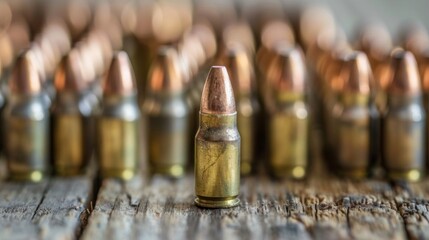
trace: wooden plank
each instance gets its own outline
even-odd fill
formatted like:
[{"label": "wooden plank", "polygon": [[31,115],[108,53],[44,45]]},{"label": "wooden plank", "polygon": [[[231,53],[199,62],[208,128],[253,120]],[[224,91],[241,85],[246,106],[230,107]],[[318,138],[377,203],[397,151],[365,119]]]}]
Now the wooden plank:
[{"label": "wooden plank", "polygon": [[2,182],[0,185],[0,231],[2,234],[1,239],[76,239],[79,235],[85,221],[85,215],[88,214],[88,206],[93,194],[93,186],[95,175],[95,164],[88,171],[85,175],[71,178],[60,178],[56,177],[44,180],[40,183],[10,182]]},{"label": "wooden plank", "polygon": [[126,238],[133,238],[137,239],[148,238],[163,239],[167,238],[182,239],[260,239],[267,236],[271,238],[294,238],[309,239],[310,237],[303,224],[298,220],[303,211],[298,197],[293,196],[284,189],[285,185],[281,183],[274,184],[270,187],[268,179],[244,178],[243,183],[240,208],[211,210],[197,208],[194,204],[193,177],[189,175],[183,179],[173,180],[157,176],[151,179],[146,186],[140,187],[141,195],[135,193],[136,198],[132,201],[125,200],[125,196],[129,195],[129,183],[123,184],[110,180],[103,183],[95,208],[89,220],[88,225],[83,234],[83,239],[90,239],[108,237],[113,239]]}]

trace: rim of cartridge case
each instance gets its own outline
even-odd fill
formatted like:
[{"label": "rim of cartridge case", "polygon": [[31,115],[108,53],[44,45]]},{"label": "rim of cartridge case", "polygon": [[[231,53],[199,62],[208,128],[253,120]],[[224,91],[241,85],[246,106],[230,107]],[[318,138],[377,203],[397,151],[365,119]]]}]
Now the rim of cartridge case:
[{"label": "rim of cartridge case", "polygon": [[11,171],[8,178],[13,181],[25,181],[36,182],[40,182],[46,179],[47,178],[47,174],[46,171],[38,170],[33,170],[35,171],[24,172],[18,173],[20,172],[13,172]]},{"label": "rim of cartridge case", "polygon": [[240,200],[238,196],[228,197],[222,197],[218,198],[214,197],[208,197],[196,196],[194,202],[198,207],[207,208],[231,208],[236,207],[240,205]]}]

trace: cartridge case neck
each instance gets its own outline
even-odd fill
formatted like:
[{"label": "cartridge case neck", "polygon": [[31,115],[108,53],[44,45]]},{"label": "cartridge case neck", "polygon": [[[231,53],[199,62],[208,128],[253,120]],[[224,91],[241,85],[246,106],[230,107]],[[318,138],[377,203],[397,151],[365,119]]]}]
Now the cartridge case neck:
[{"label": "cartridge case neck", "polygon": [[70,102],[76,102],[83,97],[84,94],[82,93],[77,93],[66,92],[58,94],[57,94],[55,102],[57,103]]},{"label": "cartridge case neck", "polygon": [[217,114],[201,113],[200,111],[200,129],[219,128],[236,128],[237,126],[237,112],[229,114]]},{"label": "cartridge case neck", "polygon": [[104,96],[103,99],[103,104],[106,106],[113,106],[124,103],[125,102],[129,102],[136,101],[137,94],[134,94],[126,96],[120,95],[112,95]]},{"label": "cartridge case neck", "polygon": [[370,100],[371,99],[369,94],[349,93],[344,93],[339,95],[339,102],[344,106],[354,106],[358,105],[361,106],[365,106],[369,104]]},{"label": "cartridge case neck", "polygon": [[282,104],[286,104],[298,101],[302,101],[305,100],[305,94],[301,93],[287,92],[284,92],[276,94],[276,103],[281,105]]},{"label": "cartridge case neck", "polygon": [[389,96],[388,94],[387,105],[388,107],[393,108],[407,107],[407,106],[415,104],[422,105],[423,103],[423,98],[421,94],[415,95],[404,95],[390,94]]}]

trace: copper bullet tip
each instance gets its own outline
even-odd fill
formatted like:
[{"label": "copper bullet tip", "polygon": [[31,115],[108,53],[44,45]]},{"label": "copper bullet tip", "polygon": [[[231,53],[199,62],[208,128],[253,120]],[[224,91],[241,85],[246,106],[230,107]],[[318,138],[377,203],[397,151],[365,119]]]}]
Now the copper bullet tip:
[{"label": "copper bullet tip", "polygon": [[288,92],[303,93],[305,92],[306,76],[306,71],[304,59],[302,51],[298,48],[286,47],[283,47],[276,49],[278,56],[278,60],[273,63],[274,65],[270,69],[267,74],[267,78],[271,85],[276,91],[281,92]]},{"label": "copper bullet tip", "polygon": [[392,77],[387,90],[388,92],[393,94],[408,95],[420,94],[421,90],[420,79],[416,61],[414,56],[411,52],[405,51],[401,49],[397,49],[392,52],[391,63]]},{"label": "copper bullet tip", "polygon": [[150,93],[159,92],[175,92],[180,91],[184,89],[184,82],[182,79],[182,73],[180,69],[179,61],[177,52],[174,48],[165,46],[166,47],[161,47],[158,51],[156,59],[152,66],[149,74],[148,89]]},{"label": "copper bullet tip", "polygon": [[233,89],[235,93],[235,96],[239,96],[241,94],[249,94],[252,90],[252,86],[255,76],[253,70],[253,68],[245,47],[240,44],[231,44],[227,46],[226,52],[225,65],[231,75]]},{"label": "copper bullet tip", "polygon": [[70,51],[68,55],[62,59],[60,64],[55,73],[54,84],[56,89],[58,93],[65,92],[78,93],[85,89],[87,83],[84,79],[83,75],[80,55],[78,50],[74,49],[74,50]]},{"label": "copper bullet tip", "polygon": [[367,56],[363,52],[355,51],[344,58],[341,70],[340,76],[343,80],[343,86],[341,90],[344,92],[350,93],[369,94],[370,92],[370,85],[373,81],[373,77],[372,73]]},{"label": "copper bullet tip", "polygon": [[22,95],[34,95],[39,93],[42,91],[41,82],[40,76],[35,61],[36,58],[31,50],[26,50],[18,56],[16,60],[12,75],[11,81],[9,82],[9,86],[12,93]]},{"label": "copper bullet tip", "polygon": [[134,72],[127,53],[123,51],[121,51],[114,54],[103,85],[103,95],[111,95],[128,96],[132,95],[136,93],[136,86]]},{"label": "copper bullet tip", "polygon": [[230,80],[227,70],[224,66],[212,66],[210,70],[206,79],[202,93],[201,102],[201,107],[200,109],[201,113],[214,114],[228,114],[235,113],[236,111],[235,101],[233,91]]}]

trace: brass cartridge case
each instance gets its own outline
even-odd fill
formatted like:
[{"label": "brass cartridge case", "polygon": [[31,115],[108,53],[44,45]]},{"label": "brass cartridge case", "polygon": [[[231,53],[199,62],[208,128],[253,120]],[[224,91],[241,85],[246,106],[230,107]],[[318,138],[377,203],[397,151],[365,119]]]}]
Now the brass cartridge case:
[{"label": "brass cartridge case", "polygon": [[139,152],[140,144],[140,112],[137,103],[136,95],[127,97],[113,97],[110,99],[105,99],[103,103],[103,109],[101,115],[98,120],[97,132],[98,144],[97,148],[100,165],[100,170],[102,177],[112,177],[127,180],[132,178],[137,172],[139,168],[139,161],[140,156]]},{"label": "brass cartridge case", "polygon": [[286,178],[301,179],[306,176],[308,164],[308,142],[309,112],[308,107],[304,100],[303,95],[285,96],[288,100],[274,111],[269,111],[268,130],[268,146],[270,171],[274,177],[281,178]]},{"label": "brass cartridge case", "polygon": [[385,114],[383,124],[383,135],[382,139],[383,145],[383,164],[386,169],[388,178],[395,180],[404,180],[415,181],[419,180],[423,177],[425,166],[425,116],[421,96],[394,96],[390,95],[388,99],[388,107]]},{"label": "brass cartridge case", "polygon": [[5,152],[8,168],[10,178],[14,180],[21,180],[37,182],[42,180],[49,171],[49,129],[50,125],[48,109],[44,105],[43,97],[40,95],[35,95],[30,97],[10,97],[5,109],[3,117],[5,122]]},{"label": "brass cartridge case", "polygon": [[240,136],[237,127],[237,113],[227,114],[208,114],[200,113],[200,126],[195,139],[195,189],[197,197],[195,201],[198,206],[210,208],[222,208],[236,206],[239,202],[238,198],[240,182]]},{"label": "brass cartridge case", "polygon": [[209,73],[202,93],[199,123],[199,128],[195,138],[195,192],[196,196],[195,203],[197,206],[209,208],[227,208],[236,206],[240,203],[238,198],[240,186],[240,136],[237,127],[237,115],[233,93],[228,74],[225,67],[217,66],[213,66]]},{"label": "brass cartridge case", "polygon": [[276,50],[279,60],[273,63],[277,65],[267,74],[267,89],[266,108],[268,114],[267,125],[268,151],[268,161],[269,169],[272,175],[277,178],[286,178],[301,179],[306,176],[308,164],[308,147],[309,111],[306,96],[306,72],[302,53],[300,49],[288,47],[281,47]]},{"label": "brass cartridge case", "polygon": [[375,164],[373,163],[378,157],[378,133],[378,123],[379,115],[375,106],[374,99],[374,94],[371,93],[371,88],[374,81],[370,65],[366,54],[356,51],[345,56],[342,60],[342,66],[337,77],[340,91],[338,100],[334,107],[333,118],[333,124],[336,134],[333,147],[336,153],[336,164],[340,174],[345,177],[356,179],[362,179],[370,174],[370,168]]},{"label": "brass cartridge case", "polygon": [[140,156],[140,147],[141,123],[140,112],[137,101],[137,93],[135,83],[135,79],[128,56],[125,52],[119,52],[114,56],[103,86],[103,106],[97,123],[97,155],[99,162],[101,177],[110,177],[128,180],[135,176],[139,170]]},{"label": "brass cartridge case", "polygon": [[191,109],[190,100],[186,93],[188,93],[183,81],[179,66],[179,60],[176,50],[170,47],[163,47],[159,49],[157,58],[152,67],[149,76],[148,85],[145,99],[142,105],[142,109],[147,127],[145,129],[148,146],[148,161],[150,166],[150,170],[154,173],[167,175],[173,177],[179,177],[183,175],[190,158],[189,152],[191,139],[189,137],[190,127]]},{"label": "brass cartridge case", "polygon": [[391,62],[392,76],[387,89],[387,107],[384,115],[382,132],[383,154],[383,165],[389,178],[393,180],[401,180],[416,181],[421,179],[425,171],[425,151],[426,116],[423,104],[422,97],[421,83],[415,59],[412,53],[399,49],[392,52]]},{"label": "brass cartridge case", "polygon": [[231,76],[231,83],[233,87],[234,95],[236,100],[237,114],[237,124],[241,139],[241,175],[249,175],[252,171],[256,162],[255,159],[258,153],[257,141],[258,127],[261,108],[257,98],[255,77],[251,60],[246,49],[242,44],[236,43],[230,43],[226,48],[225,58],[222,60],[227,68]]},{"label": "brass cartridge case", "polygon": [[249,175],[254,169],[255,163],[255,159],[258,150],[257,143],[258,126],[260,117],[260,107],[259,103],[254,95],[249,97],[243,96],[241,99],[237,100],[237,124],[238,130],[240,134],[241,140],[241,158],[240,171],[242,175]]},{"label": "brass cartridge case", "polygon": [[335,126],[337,129],[337,136],[335,144],[337,160],[340,175],[355,179],[360,179],[365,178],[368,174],[368,169],[370,165],[370,161],[369,161],[371,146],[370,142],[371,130],[371,115],[369,105],[370,97],[366,94],[361,94],[345,93],[340,98],[341,104],[334,117]]},{"label": "brass cartridge case", "polygon": [[83,68],[81,62],[79,51],[73,50],[62,61],[55,74],[55,88],[58,93],[56,97],[51,111],[52,115],[52,138],[54,170],[58,174],[64,176],[76,175],[82,172],[89,161],[93,152],[93,147],[95,130],[94,125],[95,120],[93,115],[94,107],[88,96],[89,91],[82,73]]},{"label": "brass cartridge case", "polygon": [[52,111],[52,127],[53,139],[52,143],[53,151],[54,169],[57,174],[64,176],[76,175],[82,172],[92,156],[93,145],[92,136],[95,132],[93,128],[94,126],[94,119],[90,105],[86,100],[85,96],[79,96],[66,94],[62,94],[62,96],[58,96],[54,104]]},{"label": "brass cartridge case", "polygon": [[147,133],[149,158],[148,158],[150,166],[152,172],[166,175],[174,177],[179,177],[184,174],[188,163],[190,159],[189,150],[190,139],[189,137],[191,110],[184,91],[177,94],[166,94],[155,96],[147,96],[143,106],[143,110],[147,126],[145,129]]},{"label": "brass cartridge case", "polygon": [[41,83],[36,67],[35,60],[32,50],[27,50],[20,55],[17,60],[12,74],[12,78],[9,83],[10,94],[3,114],[4,126],[4,130],[5,154],[10,178],[16,180],[26,180],[36,182],[41,181],[49,171],[49,167],[50,153],[49,149],[50,137],[49,133],[50,129],[50,118],[48,108],[43,98]]}]

